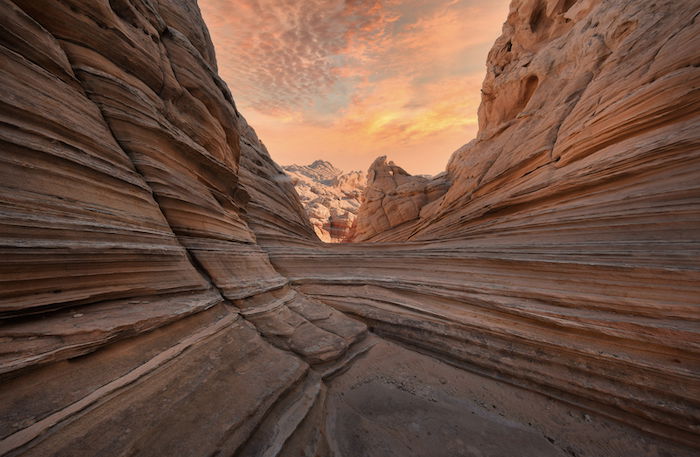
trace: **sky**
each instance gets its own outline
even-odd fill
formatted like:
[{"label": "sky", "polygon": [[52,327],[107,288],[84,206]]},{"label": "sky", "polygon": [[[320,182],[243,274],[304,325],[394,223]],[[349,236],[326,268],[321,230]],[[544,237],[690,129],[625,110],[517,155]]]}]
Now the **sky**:
[{"label": "sky", "polygon": [[239,110],[254,128],[274,159],[281,164],[308,164],[317,159],[328,160],[342,170],[366,170],[376,157],[385,155],[412,174],[435,174],[443,171],[452,152],[473,138],[477,131],[477,112],[487,55],[507,16],[509,0],[198,0],[215,46],[220,76],[228,83]]}]

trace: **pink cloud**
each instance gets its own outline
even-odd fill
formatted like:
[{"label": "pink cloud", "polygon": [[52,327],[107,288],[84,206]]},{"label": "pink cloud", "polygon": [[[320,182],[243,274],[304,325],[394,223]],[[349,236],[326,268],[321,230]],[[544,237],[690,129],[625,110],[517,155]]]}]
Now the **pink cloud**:
[{"label": "pink cloud", "polygon": [[325,1],[315,0],[203,0],[200,4],[217,49],[220,71],[244,105],[266,112],[280,112],[306,107],[317,94],[327,93],[339,77],[334,71],[340,64],[337,58],[350,43],[373,40],[383,33],[385,21],[380,0]]},{"label": "pink cloud", "polygon": [[355,164],[350,168],[365,168],[378,152],[394,151],[399,162],[418,146],[427,148],[429,144],[454,144],[441,160],[443,168],[451,150],[468,141],[473,133],[486,54],[506,17],[508,0],[250,0],[198,0],[216,47],[220,72],[229,85],[242,112],[256,128],[276,159],[284,163],[299,161],[292,156],[299,152],[321,158]]}]

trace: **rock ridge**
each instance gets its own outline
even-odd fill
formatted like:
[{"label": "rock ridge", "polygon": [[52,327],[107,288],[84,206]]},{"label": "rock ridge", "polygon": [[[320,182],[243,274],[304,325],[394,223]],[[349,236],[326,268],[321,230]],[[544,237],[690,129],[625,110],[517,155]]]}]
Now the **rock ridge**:
[{"label": "rock ridge", "polygon": [[317,236],[324,242],[344,242],[349,240],[354,236],[355,228],[355,219],[360,206],[365,185],[365,175],[359,171],[353,171],[345,173],[333,166],[330,162],[322,160],[316,160],[312,164],[304,166],[295,165],[283,166],[284,170],[289,176],[299,197]]},{"label": "rock ridge", "polygon": [[392,161],[387,162],[387,156],[380,156],[373,162],[368,171],[367,185],[359,211],[354,234],[350,239],[355,242],[371,240],[373,236],[418,219],[422,210],[441,197],[448,189],[450,184],[446,173],[442,173],[434,177],[413,176],[397,165]]}]

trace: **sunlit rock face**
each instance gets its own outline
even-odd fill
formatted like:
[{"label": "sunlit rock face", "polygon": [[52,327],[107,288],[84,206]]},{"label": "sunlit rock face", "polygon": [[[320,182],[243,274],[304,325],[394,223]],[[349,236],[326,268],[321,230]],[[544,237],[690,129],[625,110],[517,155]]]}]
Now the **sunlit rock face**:
[{"label": "sunlit rock face", "polygon": [[[497,224],[508,223],[522,215],[534,223],[534,213],[518,210],[531,201],[548,201],[548,207],[563,199],[577,200],[569,203],[585,211],[583,205],[593,205],[594,212],[603,210],[602,201],[595,203],[591,197],[600,187],[610,200],[624,200],[622,176],[637,175],[637,186],[661,185],[662,178],[653,179],[646,171],[659,168],[652,157],[670,167],[679,161],[692,161],[694,156],[685,145],[695,139],[697,103],[697,35],[694,19],[698,4],[686,3],[680,11],[690,16],[686,20],[666,9],[670,3],[660,2],[648,5],[595,0],[561,1],[522,0],[513,2],[503,30],[489,54],[479,113],[480,130],[477,138],[454,153],[447,167],[452,186],[439,203],[426,210],[410,230],[382,234],[382,238],[426,239],[473,231],[476,226],[490,230]],[[602,225],[613,237],[629,230],[624,224]],[[508,217],[493,217],[500,213],[509,213]],[[529,205],[535,210],[544,205]],[[640,195],[638,205],[645,206]]]},{"label": "sunlit rock face", "polygon": [[213,48],[194,0],[0,1],[0,143],[0,456],[170,456],[397,456],[694,456],[700,446],[698,300],[700,296],[700,125],[698,5],[694,2],[544,1],[516,1],[488,60],[478,137],[455,153],[444,175],[414,178],[381,157],[371,168],[365,218],[358,238],[385,243],[320,243],[290,180],[240,113],[217,71]]},{"label": "sunlit rock face", "polygon": [[408,222],[417,220],[423,207],[434,201],[443,195],[449,187],[446,173],[441,173],[435,177],[413,176],[391,161],[387,162],[387,156],[381,156],[375,160],[369,169],[366,189],[354,232],[350,239],[357,242],[371,239],[379,234]]},{"label": "sunlit rock face", "polygon": [[318,160],[311,164],[303,166],[293,165],[283,167],[284,171],[289,175],[296,191],[304,207],[315,232],[323,242],[344,242],[353,236],[355,219],[360,206],[365,184],[365,174],[359,171],[353,171],[346,173],[336,168],[328,161]]}]

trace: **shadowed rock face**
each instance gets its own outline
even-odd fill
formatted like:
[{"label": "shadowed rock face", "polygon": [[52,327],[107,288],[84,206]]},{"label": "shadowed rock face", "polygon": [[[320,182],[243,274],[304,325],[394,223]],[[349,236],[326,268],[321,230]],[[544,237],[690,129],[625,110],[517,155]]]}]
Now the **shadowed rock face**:
[{"label": "shadowed rock face", "polygon": [[696,2],[514,1],[503,32],[488,58],[478,138],[456,152],[434,193],[426,191],[436,181],[409,176],[397,166],[379,159],[369,182],[376,199],[368,199],[360,239],[386,243],[320,244],[290,181],[237,110],[225,84],[217,75],[213,48],[194,0],[54,0],[0,1],[0,117],[0,272],[0,455],[203,455],[275,456],[514,455],[563,456],[694,455],[700,445],[700,349],[698,304],[700,277],[699,35]]},{"label": "shadowed rock face", "polygon": [[[151,455],[206,455],[219,448],[226,455],[240,446],[275,400],[306,375],[311,365],[335,360],[366,332],[365,325],[293,289],[270,263],[245,218],[254,219],[261,234],[269,218],[293,237],[314,236],[292,188],[275,179],[283,174],[236,109],[227,87],[216,74],[212,46],[195,2],[113,1],[1,2],[2,12],[2,147],[2,246],[0,372],[4,375],[0,453],[106,455],[136,452]],[[203,419],[215,404],[222,409],[211,421]]]}]

